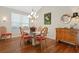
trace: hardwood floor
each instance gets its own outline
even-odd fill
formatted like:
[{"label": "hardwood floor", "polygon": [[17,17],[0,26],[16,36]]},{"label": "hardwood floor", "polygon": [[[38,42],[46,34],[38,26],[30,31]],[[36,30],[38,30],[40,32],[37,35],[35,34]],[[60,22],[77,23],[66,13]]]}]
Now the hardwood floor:
[{"label": "hardwood floor", "polygon": [[[20,38],[15,38],[17,39],[10,39],[4,40],[0,40],[0,53],[40,53],[41,52],[40,49],[40,45],[35,46],[35,47],[30,44],[26,45],[20,46]],[[48,39],[47,45],[48,45],[47,49],[46,51],[45,46],[43,43],[44,50],[43,48],[42,53],[78,53],[79,52],[79,48],[75,48],[75,46],[70,45],[63,43],[56,43],[55,40]]]}]

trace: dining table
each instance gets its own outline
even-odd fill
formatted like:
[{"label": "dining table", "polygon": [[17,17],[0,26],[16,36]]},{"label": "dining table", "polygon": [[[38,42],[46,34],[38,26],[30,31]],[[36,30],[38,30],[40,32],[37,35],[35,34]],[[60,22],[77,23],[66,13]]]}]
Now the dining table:
[{"label": "dining table", "polygon": [[31,42],[32,46],[36,46],[38,43],[35,39],[36,35],[39,35],[40,33],[40,31],[38,31],[37,32],[36,27],[30,27],[30,30],[26,30],[25,28],[24,32],[29,33],[29,36],[30,34],[33,38],[32,37]]},{"label": "dining table", "polygon": [[32,46],[35,46],[39,43],[35,40],[35,36],[40,34],[40,32],[36,31],[34,32],[32,32],[30,33],[33,38],[32,39]]}]

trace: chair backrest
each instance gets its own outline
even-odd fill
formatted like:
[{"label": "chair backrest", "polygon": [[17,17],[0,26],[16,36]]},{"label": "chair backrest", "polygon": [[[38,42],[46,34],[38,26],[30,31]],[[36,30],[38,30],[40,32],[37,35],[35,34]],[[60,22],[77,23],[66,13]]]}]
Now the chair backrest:
[{"label": "chair backrest", "polygon": [[36,27],[30,27],[30,32],[35,32],[36,31]]},{"label": "chair backrest", "polygon": [[46,36],[47,36],[48,32],[48,28],[47,27],[43,27],[45,28],[42,28],[41,33],[41,35]]},{"label": "chair backrest", "polygon": [[28,27],[27,27],[23,26],[25,27],[20,27],[20,31],[21,35],[28,34],[29,31],[27,30],[29,30]]},{"label": "chair backrest", "polygon": [[37,32],[41,32],[42,28],[40,25],[37,29]]},{"label": "chair backrest", "polygon": [[20,28],[19,26],[21,35],[23,35],[23,31],[21,27]]},{"label": "chair backrest", "polygon": [[2,26],[0,28],[0,33],[4,33],[8,31],[7,30],[6,27]]}]

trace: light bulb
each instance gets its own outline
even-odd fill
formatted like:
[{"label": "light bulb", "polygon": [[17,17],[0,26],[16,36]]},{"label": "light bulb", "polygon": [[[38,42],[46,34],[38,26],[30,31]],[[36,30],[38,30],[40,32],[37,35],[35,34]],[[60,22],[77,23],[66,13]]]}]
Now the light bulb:
[{"label": "light bulb", "polygon": [[32,24],[34,21],[35,20],[31,20]]},{"label": "light bulb", "polygon": [[33,14],[36,15],[36,12]]},{"label": "light bulb", "polygon": [[39,17],[38,15],[37,18]]},{"label": "light bulb", "polygon": [[30,18],[30,15],[28,15],[28,18]]},{"label": "light bulb", "polygon": [[6,21],[7,19],[7,17],[3,17],[3,21]]},{"label": "light bulb", "polygon": [[31,12],[31,15],[33,15],[33,12]]}]

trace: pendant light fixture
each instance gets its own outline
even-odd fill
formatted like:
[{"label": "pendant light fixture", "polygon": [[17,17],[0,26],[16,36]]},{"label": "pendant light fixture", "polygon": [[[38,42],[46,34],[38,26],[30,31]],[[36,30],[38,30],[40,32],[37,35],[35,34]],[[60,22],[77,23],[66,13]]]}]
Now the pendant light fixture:
[{"label": "pendant light fixture", "polygon": [[36,13],[37,12],[32,9],[32,11],[28,16],[29,19],[33,21],[32,22],[39,17],[38,16]]}]

